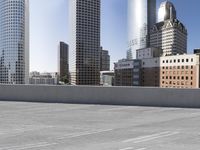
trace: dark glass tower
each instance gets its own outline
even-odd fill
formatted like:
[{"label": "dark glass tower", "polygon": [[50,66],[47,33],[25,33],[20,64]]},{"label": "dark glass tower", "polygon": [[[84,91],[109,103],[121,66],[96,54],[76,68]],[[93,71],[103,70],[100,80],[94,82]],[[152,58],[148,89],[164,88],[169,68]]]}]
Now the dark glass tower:
[{"label": "dark glass tower", "polygon": [[62,42],[60,42],[58,52],[58,62],[59,60],[58,65],[59,65],[58,68],[59,76],[60,74],[60,79],[62,82],[69,83],[69,47],[66,43]]},{"label": "dark glass tower", "polygon": [[128,0],[128,39],[129,41],[127,57],[130,59],[131,56],[134,60],[136,57],[136,50],[148,47],[150,43],[149,36],[150,30],[156,22],[156,0]]}]

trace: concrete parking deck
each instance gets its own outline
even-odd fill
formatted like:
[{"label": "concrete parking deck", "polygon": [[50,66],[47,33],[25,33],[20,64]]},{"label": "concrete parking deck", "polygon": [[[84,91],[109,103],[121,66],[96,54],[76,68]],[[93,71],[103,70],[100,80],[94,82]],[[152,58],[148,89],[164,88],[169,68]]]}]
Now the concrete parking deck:
[{"label": "concrete parking deck", "polygon": [[145,107],[121,106],[88,105],[59,104],[37,103],[13,102],[0,102],[0,150],[200,150],[200,109],[161,108]]}]

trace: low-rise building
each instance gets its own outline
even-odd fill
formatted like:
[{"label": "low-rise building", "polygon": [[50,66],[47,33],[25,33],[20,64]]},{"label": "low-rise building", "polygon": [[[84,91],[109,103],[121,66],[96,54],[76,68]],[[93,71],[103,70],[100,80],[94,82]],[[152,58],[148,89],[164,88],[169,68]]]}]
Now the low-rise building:
[{"label": "low-rise building", "polygon": [[100,74],[100,85],[105,86],[113,86],[114,84],[114,71],[101,71]]},{"label": "low-rise building", "polygon": [[41,84],[45,85],[43,84],[50,85],[57,85],[59,81],[59,78],[58,73],[54,72],[56,73],[41,73],[34,71],[35,72],[31,72],[30,75],[29,80],[29,84],[36,84],[41,85]]},{"label": "low-rise building", "polygon": [[160,58],[158,57],[156,58],[152,58],[142,59],[141,72],[141,86],[155,87],[159,87],[160,85]]},{"label": "low-rise building", "polygon": [[160,80],[160,87],[180,88],[199,88],[199,64],[200,58],[199,60],[199,55],[191,54],[187,54],[189,55],[181,55],[165,57],[161,57],[160,60],[161,64],[160,65],[160,75],[161,73]]},{"label": "low-rise building", "polygon": [[150,48],[145,48],[136,50],[136,59],[144,59],[149,58],[160,57],[161,56],[163,52],[162,53],[162,49],[153,47],[148,47]]},{"label": "low-rise building", "polygon": [[142,74],[141,78],[142,82],[142,86],[151,86],[171,88],[199,88],[200,82],[199,77],[200,56],[195,54],[187,54],[182,55],[178,55],[162,57],[146,59],[142,59]]},{"label": "low-rise building", "polygon": [[140,81],[141,81],[140,77],[141,71],[140,72],[141,64],[141,60],[131,60],[123,59],[114,64],[114,70],[115,78],[114,76],[115,82],[115,86],[140,86]]}]

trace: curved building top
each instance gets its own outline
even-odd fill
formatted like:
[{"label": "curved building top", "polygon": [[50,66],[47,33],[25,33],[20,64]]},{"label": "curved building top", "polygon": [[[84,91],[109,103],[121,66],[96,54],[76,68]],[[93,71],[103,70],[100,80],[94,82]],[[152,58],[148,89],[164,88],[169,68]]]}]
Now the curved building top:
[{"label": "curved building top", "polygon": [[176,16],[176,10],[172,2],[171,2],[167,0],[167,1],[162,2],[159,9],[158,16],[158,22],[164,21],[170,19],[174,19],[178,18]]}]

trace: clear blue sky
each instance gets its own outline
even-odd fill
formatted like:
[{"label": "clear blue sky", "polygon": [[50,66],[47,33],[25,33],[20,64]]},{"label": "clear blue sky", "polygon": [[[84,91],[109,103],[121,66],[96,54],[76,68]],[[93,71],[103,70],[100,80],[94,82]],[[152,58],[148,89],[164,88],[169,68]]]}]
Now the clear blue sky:
[{"label": "clear blue sky", "polygon": [[[68,43],[69,36],[68,27],[68,0],[30,0],[30,71],[35,71],[36,70],[42,72],[47,71],[52,72],[57,71],[57,57],[58,45],[59,41],[63,41]],[[126,19],[127,13],[127,0],[102,0],[102,8],[101,43],[104,48],[109,50],[111,57],[111,67],[114,61],[126,57],[127,43],[127,23]],[[199,10],[200,2],[199,0],[171,0],[174,4],[176,8],[179,20],[182,21],[188,30],[188,52],[191,53],[194,48],[200,47],[200,14]],[[157,0],[157,7],[162,1],[164,0]]]}]

